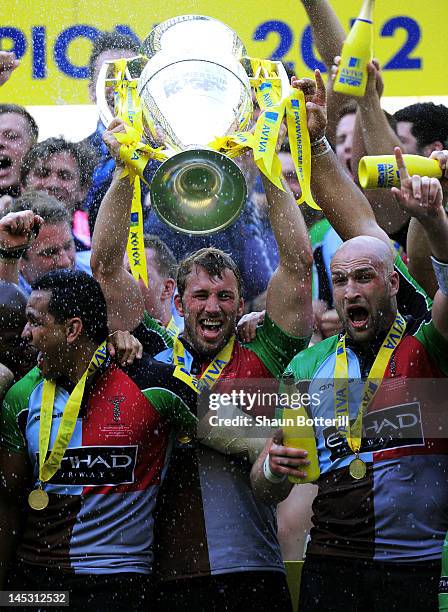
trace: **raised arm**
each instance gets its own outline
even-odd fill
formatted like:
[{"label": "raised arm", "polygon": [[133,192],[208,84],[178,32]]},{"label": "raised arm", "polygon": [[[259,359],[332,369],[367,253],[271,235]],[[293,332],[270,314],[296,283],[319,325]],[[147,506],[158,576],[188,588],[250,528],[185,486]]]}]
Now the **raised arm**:
[{"label": "raised arm", "polygon": [[448,219],[443,206],[442,188],[440,182],[434,178],[415,176],[410,177],[404,162],[401,150],[398,146],[394,151],[400,176],[401,189],[392,188],[392,192],[397,199],[399,206],[420,223],[426,235],[433,258],[433,263],[439,288],[435,295],[432,311],[432,318],[434,325],[441,335],[448,339]]},{"label": "raised arm", "polygon": [[[279,264],[268,284],[266,304],[266,310],[270,318],[280,326],[286,332],[298,337],[311,335],[313,321],[311,295],[311,281],[313,257],[312,250],[305,222],[301,211],[295,200],[286,180],[282,176],[282,184],[285,191],[280,190],[261,174],[268,204],[268,211],[270,223],[276,240],[279,252]],[[319,130],[319,126],[312,114],[308,119],[308,127],[311,139]],[[307,80],[298,81],[298,87],[307,87]]]},{"label": "raised arm", "polygon": [[279,264],[269,282],[267,291],[266,308],[269,317],[285,331],[297,337],[310,335],[312,330],[311,278],[313,257],[306,226],[301,212],[295,201],[294,197],[284,178],[281,180],[286,192],[281,191],[268,180],[263,178],[264,186],[269,207],[269,217],[271,225],[279,250]]},{"label": "raised arm", "polygon": [[144,303],[137,283],[130,273],[125,269],[123,261],[126,249],[130,223],[130,216],[133,192],[128,177],[119,179],[123,167],[119,157],[119,145],[114,134],[125,130],[122,120],[114,119],[103,137],[117,163],[112,182],[102,202],[97,217],[92,242],[91,268],[94,276],[100,284],[105,296],[108,310],[109,328],[112,332],[118,330],[134,330],[142,320],[144,312]]},{"label": "raised arm", "polygon": [[310,22],[315,45],[327,68],[329,70],[333,62],[333,58],[340,53],[346,34],[336,14],[328,0],[301,0]]},{"label": "raised arm", "polygon": [[[344,241],[359,235],[375,236],[389,244],[388,236],[378,225],[370,205],[362,192],[344,170],[339,163],[330,147],[316,140],[312,144],[312,157],[311,186],[313,195],[316,202],[321,208],[333,227]],[[310,90],[307,96],[307,112],[319,116],[321,123],[321,132],[325,135],[326,121],[326,96],[325,87],[320,72],[316,69],[314,91]],[[293,86],[297,86],[297,80],[292,80]]]},{"label": "raised arm", "polygon": [[[368,63],[368,77],[365,95],[358,100],[358,108],[355,126],[354,141],[362,140],[365,155],[371,155],[392,154],[395,147],[401,145],[399,138],[389,124],[380,102],[383,86],[379,64],[377,60]],[[389,234],[396,232],[409,220],[409,215],[398,207],[392,193],[387,189],[366,190],[365,194],[372,207],[379,225]],[[361,149],[355,145],[352,157],[352,171],[358,182],[358,167],[360,156],[355,153]]]}]

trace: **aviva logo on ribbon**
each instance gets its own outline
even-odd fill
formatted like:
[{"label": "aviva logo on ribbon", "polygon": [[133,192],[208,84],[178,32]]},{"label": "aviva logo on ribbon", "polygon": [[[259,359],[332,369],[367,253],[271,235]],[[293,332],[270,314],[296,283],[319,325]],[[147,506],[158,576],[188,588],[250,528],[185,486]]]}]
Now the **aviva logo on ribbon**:
[{"label": "aviva logo on ribbon", "polygon": [[361,65],[361,59],[356,57],[350,57],[348,64],[348,67],[351,68],[357,68],[359,69]]},{"label": "aviva logo on ribbon", "polygon": [[280,114],[276,112],[268,111],[264,114],[265,121],[261,129],[261,133],[259,141],[259,152],[264,153],[266,152],[269,139],[272,130],[275,126],[277,122],[279,115]]}]

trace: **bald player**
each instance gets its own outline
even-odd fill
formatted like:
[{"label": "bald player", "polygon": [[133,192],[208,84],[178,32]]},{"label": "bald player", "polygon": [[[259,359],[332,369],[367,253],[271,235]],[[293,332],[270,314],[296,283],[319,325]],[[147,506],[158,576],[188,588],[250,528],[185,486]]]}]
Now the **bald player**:
[{"label": "bald player", "polygon": [[[448,444],[434,428],[434,419],[443,418],[443,404],[434,396],[443,394],[443,380],[438,383],[439,393],[428,393],[429,381],[448,377],[448,220],[443,208],[441,184],[427,177],[409,177],[399,147],[395,151],[401,179],[401,189],[394,192],[400,207],[420,222],[431,246],[433,264],[439,287],[431,307],[420,316],[412,316],[410,307],[423,292],[403,267],[397,269],[389,243],[363,211],[365,204],[357,193],[346,191],[340,207],[359,204],[358,216],[371,234],[351,238],[338,249],[331,264],[335,306],[343,325],[343,332],[318,343],[295,357],[284,373],[291,385],[315,398],[309,410],[309,416],[314,418],[314,429],[320,473],[317,495],[313,504],[313,525],[301,582],[300,608],[311,612],[324,609],[351,611],[360,610],[403,612],[407,610],[436,610],[441,551],[448,520],[445,510],[448,503]],[[292,486],[285,476],[304,477],[308,460],[303,450],[284,447],[280,430],[253,467],[252,480],[257,495],[266,501],[277,502],[285,498]],[[333,166],[333,188],[340,193],[346,188],[339,171]],[[330,167],[332,154],[328,152],[319,163]],[[338,416],[348,416],[348,424],[336,422]],[[349,227],[353,215],[345,214]],[[404,289],[408,298],[398,296]],[[338,224],[338,214],[332,220]]]}]

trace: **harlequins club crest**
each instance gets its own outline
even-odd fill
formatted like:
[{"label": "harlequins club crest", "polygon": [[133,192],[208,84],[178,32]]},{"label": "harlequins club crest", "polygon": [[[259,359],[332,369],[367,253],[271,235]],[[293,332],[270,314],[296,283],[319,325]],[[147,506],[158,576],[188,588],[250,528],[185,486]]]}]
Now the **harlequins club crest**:
[{"label": "harlequins club crest", "polygon": [[121,411],[120,410],[120,404],[125,401],[125,397],[120,395],[115,395],[117,396],[109,397],[107,401],[113,406],[113,421],[115,422],[119,422],[120,418]]}]

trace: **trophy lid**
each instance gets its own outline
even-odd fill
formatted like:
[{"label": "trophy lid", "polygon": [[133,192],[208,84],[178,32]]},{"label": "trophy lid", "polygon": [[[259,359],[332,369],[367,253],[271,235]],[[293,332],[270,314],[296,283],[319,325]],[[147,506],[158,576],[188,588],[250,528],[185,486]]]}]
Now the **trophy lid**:
[{"label": "trophy lid", "polygon": [[247,53],[242,41],[232,29],[219,20],[207,16],[197,15],[183,15],[166,20],[154,28],[143,42],[142,49],[146,56],[150,58],[160,51],[187,51],[193,49],[197,50],[202,47],[208,50],[213,49],[222,53],[229,53],[239,59]]}]

